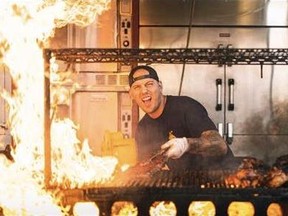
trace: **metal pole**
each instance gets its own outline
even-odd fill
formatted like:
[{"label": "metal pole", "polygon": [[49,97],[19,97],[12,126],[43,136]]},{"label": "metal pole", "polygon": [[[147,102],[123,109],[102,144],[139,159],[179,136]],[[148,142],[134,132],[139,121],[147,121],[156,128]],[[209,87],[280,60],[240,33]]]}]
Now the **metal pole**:
[{"label": "metal pole", "polygon": [[51,125],[49,112],[50,114],[50,81],[49,77],[50,73],[50,67],[51,51],[49,50],[44,50],[44,61],[45,59],[44,65],[45,69],[44,70],[44,179],[45,185],[47,189],[52,185],[50,185],[51,175],[51,139],[50,134],[51,136],[50,125]]}]

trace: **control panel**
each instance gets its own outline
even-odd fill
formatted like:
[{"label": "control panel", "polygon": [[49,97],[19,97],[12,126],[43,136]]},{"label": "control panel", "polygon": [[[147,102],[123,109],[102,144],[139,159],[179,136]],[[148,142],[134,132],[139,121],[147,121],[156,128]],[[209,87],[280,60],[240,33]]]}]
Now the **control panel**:
[{"label": "control panel", "polygon": [[121,48],[131,48],[132,35],[131,30],[131,16],[121,16],[121,23],[120,44]]},{"label": "control panel", "polygon": [[132,102],[128,93],[119,93],[120,97],[120,119],[121,117],[120,123],[121,131],[124,136],[124,138],[131,138],[132,136]]},{"label": "control panel", "polygon": [[123,134],[125,139],[126,138],[130,138],[132,133],[131,128],[132,130],[132,112],[130,108],[130,110],[126,109],[128,110],[122,110],[121,113],[121,131]]},{"label": "control panel", "polygon": [[120,48],[131,48],[132,46],[131,42],[132,42],[132,0],[120,0],[119,8],[120,14],[119,13],[120,18],[119,22],[120,30]]}]

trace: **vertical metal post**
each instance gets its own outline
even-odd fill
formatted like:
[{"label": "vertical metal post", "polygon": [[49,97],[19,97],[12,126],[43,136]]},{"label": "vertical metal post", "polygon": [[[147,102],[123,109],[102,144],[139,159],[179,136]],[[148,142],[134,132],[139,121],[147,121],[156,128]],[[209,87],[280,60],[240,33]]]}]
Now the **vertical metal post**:
[{"label": "vertical metal post", "polygon": [[51,51],[49,50],[44,50],[44,102],[44,180],[46,188],[50,188],[51,172],[51,134],[50,129],[51,124],[50,119],[50,67]]},{"label": "vertical metal post", "polygon": [[[139,49],[139,27],[140,23],[139,18],[139,10],[140,0],[133,0],[131,1],[132,5],[132,45],[131,43],[132,49]],[[132,137],[135,137],[136,128],[139,120],[139,107],[133,99],[132,104]],[[131,66],[133,67],[137,66],[137,63],[135,62],[130,62],[132,63]],[[139,54],[140,53],[136,54],[139,55]]]}]

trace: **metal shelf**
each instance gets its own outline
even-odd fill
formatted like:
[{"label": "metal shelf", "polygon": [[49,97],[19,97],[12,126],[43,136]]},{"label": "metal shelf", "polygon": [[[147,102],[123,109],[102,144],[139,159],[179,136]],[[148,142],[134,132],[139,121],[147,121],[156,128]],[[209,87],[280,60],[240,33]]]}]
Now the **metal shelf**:
[{"label": "metal shelf", "polygon": [[200,64],[231,65],[288,65],[288,49],[275,49],[247,48],[243,49],[227,48],[214,48],[171,49],[167,48],[155,49],[105,49],[83,48],[68,48],[66,49],[47,49],[44,51],[46,56],[55,56],[57,60],[64,61],[68,63],[120,63],[128,65],[132,63],[149,63],[172,64]]}]

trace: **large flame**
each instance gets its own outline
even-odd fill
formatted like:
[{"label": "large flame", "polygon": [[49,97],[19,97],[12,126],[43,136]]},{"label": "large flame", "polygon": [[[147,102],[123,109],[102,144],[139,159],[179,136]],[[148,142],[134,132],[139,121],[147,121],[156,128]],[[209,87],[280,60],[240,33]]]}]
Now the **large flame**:
[{"label": "large flame", "polygon": [[[16,147],[12,153],[15,162],[8,161],[1,156],[0,170],[1,174],[0,183],[0,206],[3,210],[5,215],[64,215],[66,210],[57,205],[59,200],[44,189],[44,119],[44,69],[43,50],[48,43],[49,38],[53,37],[55,28],[64,26],[70,23],[85,26],[93,22],[96,16],[109,7],[109,0],[91,0],[87,1],[73,0],[1,0],[0,7],[0,64],[8,69],[12,78],[14,87],[12,93],[5,91],[1,92],[1,96],[5,99],[9,107],[9,120],[8,124]],[[99,158],[92,155],[87,142],[81,143],[76,136],[76,127],[70,119],[58,120],[52,122],[51,129],[52,161],[52,182],[65,188],[75,188],[91,184],[109,178],[112,174],[117,162],[115,158]]]}]

